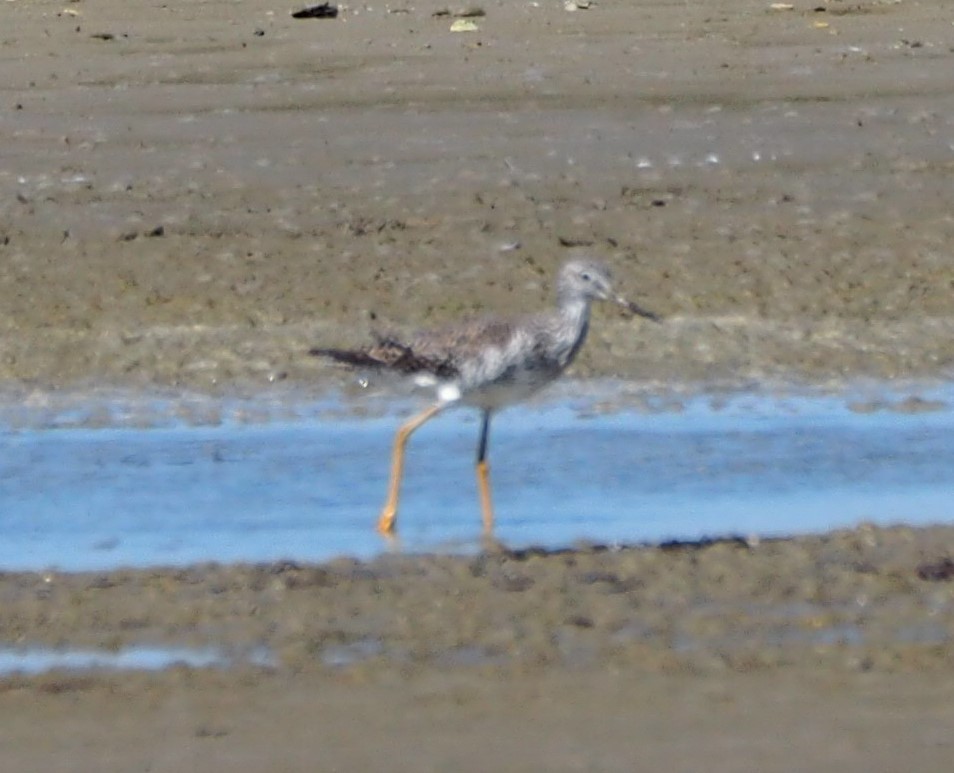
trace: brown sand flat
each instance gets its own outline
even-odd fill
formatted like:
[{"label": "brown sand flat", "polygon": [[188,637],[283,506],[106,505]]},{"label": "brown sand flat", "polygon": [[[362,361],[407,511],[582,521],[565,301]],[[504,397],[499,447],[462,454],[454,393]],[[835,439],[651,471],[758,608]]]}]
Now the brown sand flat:
[{"label": "brown sand flat", "polygon": [[552,670],[538,675],[504,679],[486,675],[437,674],[380,686],[304,675],[233,678],[179,674],[153,679],[126,678],[14,691],[0,699],[4,764],[11,770],[183,771],[234,770],[555,771],[700,770],[781,772],[831,770],[885,773],[900,770],[946,770],[951,761],[952,683],[931,673],[841,675],[818,671],[656,675]]},{"label": "brown sand flat", "polygon": [[949,373],[954,357],[950,190],[954,74],[949,7],[942,1],[832,0],[775,12],[762,0],[714,0],[706,3],[605,1],[571,14],[558,2],[494,3],[472,33],[449,32],[457,7],[436,1],[346,7],[336,20],[295,20],[285,6],[245,2],[125,3],[16,0],[5,5],[0,233],[0,379],[8,385],[162,384],[202,390],[265,389],[276,376],[314,384],[333,376],[303,354],[311,344],[362,340],[371,326],[416,326],[490,308],[512,311],[549,302],[551,272],[568,254],[591,253],[614,264],[624,291],[670,317],[666,325],[652,328],[603,312],[577,371],[668,381],[923,376]]},{"label": "brown sand flat", "polygon": [[[314,343],[356,343],[375,326],[427,324],[490,308],[514,311],[548,302],[552,271],[566,256],[589,253],[612,263],[624,292],[668,317],[651,327],[600,311],[577,371],[661,383],[947,377],[954,362],[954,220],[949,199],[954,152],[954,17],[944,1],[822,0],[774,11],[766,0],[599,2],[571,13],[557,0],[485,4],[475,32],[450,32],[461,6],[434,1],[343,6],[336,20],[292,20],[293,3],[12,0],[3,4],[0,37],[0,388],[9,393],[101,386],[266,394],[275,380],[322,390],[337,376],[304,354]],[[135,643],[268,645],[276,668],[8,676],[0,682],[0,766],[5,770],[727,770],[947,770],[954,755],[953,586],[943,569],[954,553],[951,530],[862,530],[751,547],[733,541],[697,548],[386,559],[366,565],[216,567],[78,575],[0,575],[0,641],[9,645],[120,647]]]}]

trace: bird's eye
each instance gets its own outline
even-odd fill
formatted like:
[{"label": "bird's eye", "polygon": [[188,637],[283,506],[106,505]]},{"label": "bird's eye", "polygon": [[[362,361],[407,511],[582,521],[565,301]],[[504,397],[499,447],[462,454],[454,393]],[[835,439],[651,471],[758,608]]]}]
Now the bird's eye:
[{"label": "bird's eye", "polygon": [[584,281],[588,281],[587,282],[591,280],[591,275],[587,272],[581,273],[581,277]]}]

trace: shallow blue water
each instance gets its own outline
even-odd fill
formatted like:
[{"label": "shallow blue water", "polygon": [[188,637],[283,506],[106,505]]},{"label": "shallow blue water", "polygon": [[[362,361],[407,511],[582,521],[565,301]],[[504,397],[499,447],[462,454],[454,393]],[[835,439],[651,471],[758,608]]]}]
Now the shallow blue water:
[{"label": "shallow blue water", "polygon": [[72,670],[159,670],[178,665],[194,668],[224,668],[244,664],[266,667],[275,665],[275,658],[263,647],[239,654],[233,654],[217,647],[175,647],[136,645],[112,651],[93,649],[33,647],[23,648],[0,646],[0,677],[14,674],[33,675],[56,669]]},{"label": "shallow blue water", "polygon": [[[954,413],[947,407],[921,413],[851,411],[844,396],[772,398],[742,395],[717,404],[707,397],[688,400],[679,411],[594,413],[586,400],[572,399],[500,413],[492,429],[491,458],[499,537],[508,545],[564,546],[578,540],[626,543],[736,534],[764,536],[822,531],[861,522],[918,524],[954,522]],[[165,426],[92,429],[62,421],[13,429],[7,408],[7,429],[0,429],[0,569],[88,569],[213,561],[322,560],[341,554],[366,558],[393,548],[372,530],[386,485],[395,416],[364,419],[321,411],[300,411],[297,419],[249,425],[226,419],[209,427],[170,422]],[[473,413],[452,410],[424,427],[410,442],[400,522],[400,549],[468,551],[479,545],[480,519],[472,461],[479,423]]]}]

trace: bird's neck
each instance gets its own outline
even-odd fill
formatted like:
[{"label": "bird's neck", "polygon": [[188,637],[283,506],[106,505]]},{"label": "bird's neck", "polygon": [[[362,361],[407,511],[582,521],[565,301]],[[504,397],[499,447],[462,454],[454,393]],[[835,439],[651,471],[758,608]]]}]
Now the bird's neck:
[{"label": "bird's neck", "polygon": [[589,299],[578,298],[561,299],[559,311],[563,326],[573,332],[571,337],[572,342],[566,355],[566,362],[567,366],[573,360],[583,344],[588,333],[591,303]]},{"label": "bird's neck", "polygon": [[583,329],[587,328],[589,321],[591,303],[589,299],[575,297],[573,298],[564,298],[560,300],[559,309],[561,315],[567,323]]}]

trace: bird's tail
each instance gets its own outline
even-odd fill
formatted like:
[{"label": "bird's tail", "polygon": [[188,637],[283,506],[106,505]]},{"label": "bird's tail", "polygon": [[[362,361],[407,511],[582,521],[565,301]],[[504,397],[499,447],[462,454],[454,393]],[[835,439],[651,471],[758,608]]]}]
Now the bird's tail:
[{"label": "bird's tail", "polygon": [[314,356],[325,357],[355,367],[368,367],[388,370],[405,374],[413,374],[423,372],[429,372],[440,378],[451,378],[458,375],[457,366],[445,359],[439,359],[421,356],[410,347],[393,339],[377,335],[377,343],[366,350],[350,350],[330,348],[313,348],[308,352]]},{"label": "bird's tail", "polygon": [[358,350],[351,350],[328,348],[311,348],[308,353],[313,356],[329,358],[341,363],[357,367],[381,367],[384,363],[367,352]]}]

